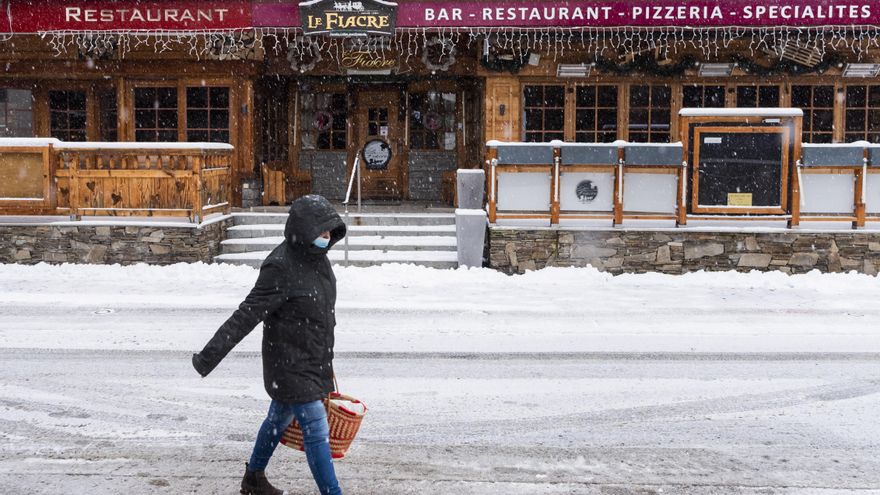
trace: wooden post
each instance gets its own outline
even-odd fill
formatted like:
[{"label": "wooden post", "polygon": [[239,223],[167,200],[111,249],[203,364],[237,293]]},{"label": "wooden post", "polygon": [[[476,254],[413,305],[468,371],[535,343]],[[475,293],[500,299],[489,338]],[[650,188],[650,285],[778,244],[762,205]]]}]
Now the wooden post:
[{"label": "wooden post", "polygon": [[58,155],[50,142],[44,152],[44,162],[45,180],[44,192],[46,203],[53,213],[57,214],[57,180],[56,173]]},{"label": "wooden post", "polygon": [[489,223],[495,223],[497,216],[497,184],[496,169],[498,152],[496,147],[489,147],[488,151],[486,164],[488,169],[486,174],[487,178],[488,216]]},{"label": "wooden post", "polygon": [[791,228],[799,226],[800,216],[800,205],[801,201],[800,192],[800,180],[801,176],[800,171],[801,167],[801,163],[800,159],[797,159],[794,167],[794,172],[791,176],[791,184],[790,213],[791,215],[788,221],[788,228]]},{"label": "wooden post", "polygon": [[[802,137],[803,121],[802,117],[795,117],[792,122],[793,126],[792,136],[793,148],[793,155],[788,159],[794,162],[795,166],[787,170],[791,171],[793,169],[794,173],[790,173],[791,188],[790,209],[790,217],[787,223],[789,228],[796,227],[799,225],[800,213],[800,176],[799,172],[801,163],[800,159],[802,154]],[[790,104],[790,93],[785,104]],[[790,90],[790,84],[784,85]]]},{"label": "wooden post", "polygon": [[80,220],[79,207],[80,197],[79,199],[80,186],[81,188],[80,181],[78,174],[78,162],[80,155],[79,153],[73,153],[68,165],[69,175],[69,195],[70,211],[69,215],[71,220]]},{"label": "wooden post", "polygon": [[625,155],[625,149],[622,147],[618,147],[618,161],[614,175],[613,200],[613,226],[617,226],[623,223],[623,190]]},{"label": "wooden post", "polygon": [[854,212],[855,220],[852,225],[853,228],[865,228],[866,214],[865,193],[867,169],[868,157],[868,149],[865,147],[862,167],[855,171],[854,204]]},{"label": "wooden post", "polygon": [[194,183],[194,188],[192,192],[192,212],[189,218],[195,223],[201,223],[202,204],[201,200],[202,184],[202,179],[201,175],[202,169],[202,162],[204,158],[204,154],[200,154],[193,157],[193,174],[191,179]]},{"label": "wooden post", "polygon": [[550,205],[551,225],[558,225],[560,218],[560,193],[559,193],[561,174],[561,149],[558,145],[553,147],[553,162],[551,174],[551,198]]},{"label": "wooden post", "polygon": [[678,173],[677,199],[676,218],[676,226],[683,226],[687,224],[687,212],[686,189],[687,175],[687,159],[686,161],[687,152],[685,147],[684,155],[681,166]]}]

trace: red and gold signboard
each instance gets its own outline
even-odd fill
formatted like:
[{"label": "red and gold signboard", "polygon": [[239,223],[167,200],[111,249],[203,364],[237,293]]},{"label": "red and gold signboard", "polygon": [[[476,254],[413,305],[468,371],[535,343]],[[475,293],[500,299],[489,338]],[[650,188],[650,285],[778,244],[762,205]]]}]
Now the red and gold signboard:
[{"label": "red and gold signboard", "polygon": [[649,1],[623,0],[484,0],[480,2],[461,0],[444,1],[330,0],[315,0],[304,2],[293,0],[154,0],[132,1],[94,0],[82,2],[66,0],[7,0],[0,12],[0,32],[31,33],[50,31],[82,31],[121,30],[182,31],[223,30],[266,27],[300,28],[307,32],[317,32],[349,36],[367,33],[389,34],[396,28],[548,28],[661,27],[701,28],[740,27],[790,27],[867,26],[880,25],[880,0],[660,0]]}]

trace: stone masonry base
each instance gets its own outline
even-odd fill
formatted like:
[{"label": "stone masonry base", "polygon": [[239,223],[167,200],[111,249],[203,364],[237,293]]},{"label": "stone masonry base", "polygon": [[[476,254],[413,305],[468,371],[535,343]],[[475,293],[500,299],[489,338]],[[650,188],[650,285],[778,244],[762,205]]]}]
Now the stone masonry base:
[{"label": "stone masonry base", "polygon": [[219,254],[221,241],[232,222],[229,218],[198,226],[186,224],[178,226],[132,225],[113,225],[109,226],[68,223],[61,225],[0,225],[0,263],[36,264],[42,262],[52,263],[129,264],[139,263],[168,264],[183,262],[211,262],[214,256]]},{"label": "stone masonry base", "polygon": [[782,233],[738,232],[604,230],[569,230],[497,227],[490,229],[490,266],[510,274],[547,267],[590,266],[614,274],[656,272],[675,274],[704,270],[770,271],[777,270],[786,273],[804,273],[815,269],[825,272],[855,271],[876,276],[880,262],[880,232],[821,232],[815,233],[791,231]]}]

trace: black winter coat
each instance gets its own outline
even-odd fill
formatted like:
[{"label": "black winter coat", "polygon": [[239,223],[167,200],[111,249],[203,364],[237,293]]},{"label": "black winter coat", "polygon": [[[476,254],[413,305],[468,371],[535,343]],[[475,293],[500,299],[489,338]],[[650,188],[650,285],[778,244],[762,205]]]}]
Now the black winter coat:
[{"label": "black winter coat", "polygon": [[240,306],[220,328],[200,353],[193,355],[193,365],[202,376],[206,376],[260,321],[264,322],[262,349],[264,384],[270,398],[286,403],[303,403],[321,399],[334,389],[332,364],[334,341],[336,282],[326,250],[313,246],[312,241],[325,231],[331,231],[330,247],[346,235],[346,226],[331,204],[322,196],[310,195],[297,199],[292,205],[285,229],[285,242],[276,247],[263,263],[255,286]]}]

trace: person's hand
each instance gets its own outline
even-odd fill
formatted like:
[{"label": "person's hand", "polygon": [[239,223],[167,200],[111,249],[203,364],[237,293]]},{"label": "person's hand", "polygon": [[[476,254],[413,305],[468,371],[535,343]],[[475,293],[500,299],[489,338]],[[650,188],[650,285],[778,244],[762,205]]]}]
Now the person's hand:
[{"label": "person's hand", "polygon": [[205,360],[199,353],[192,354],[192,364],[195,369],[202,377],[206,377],[210,373],[212,369]]}]

